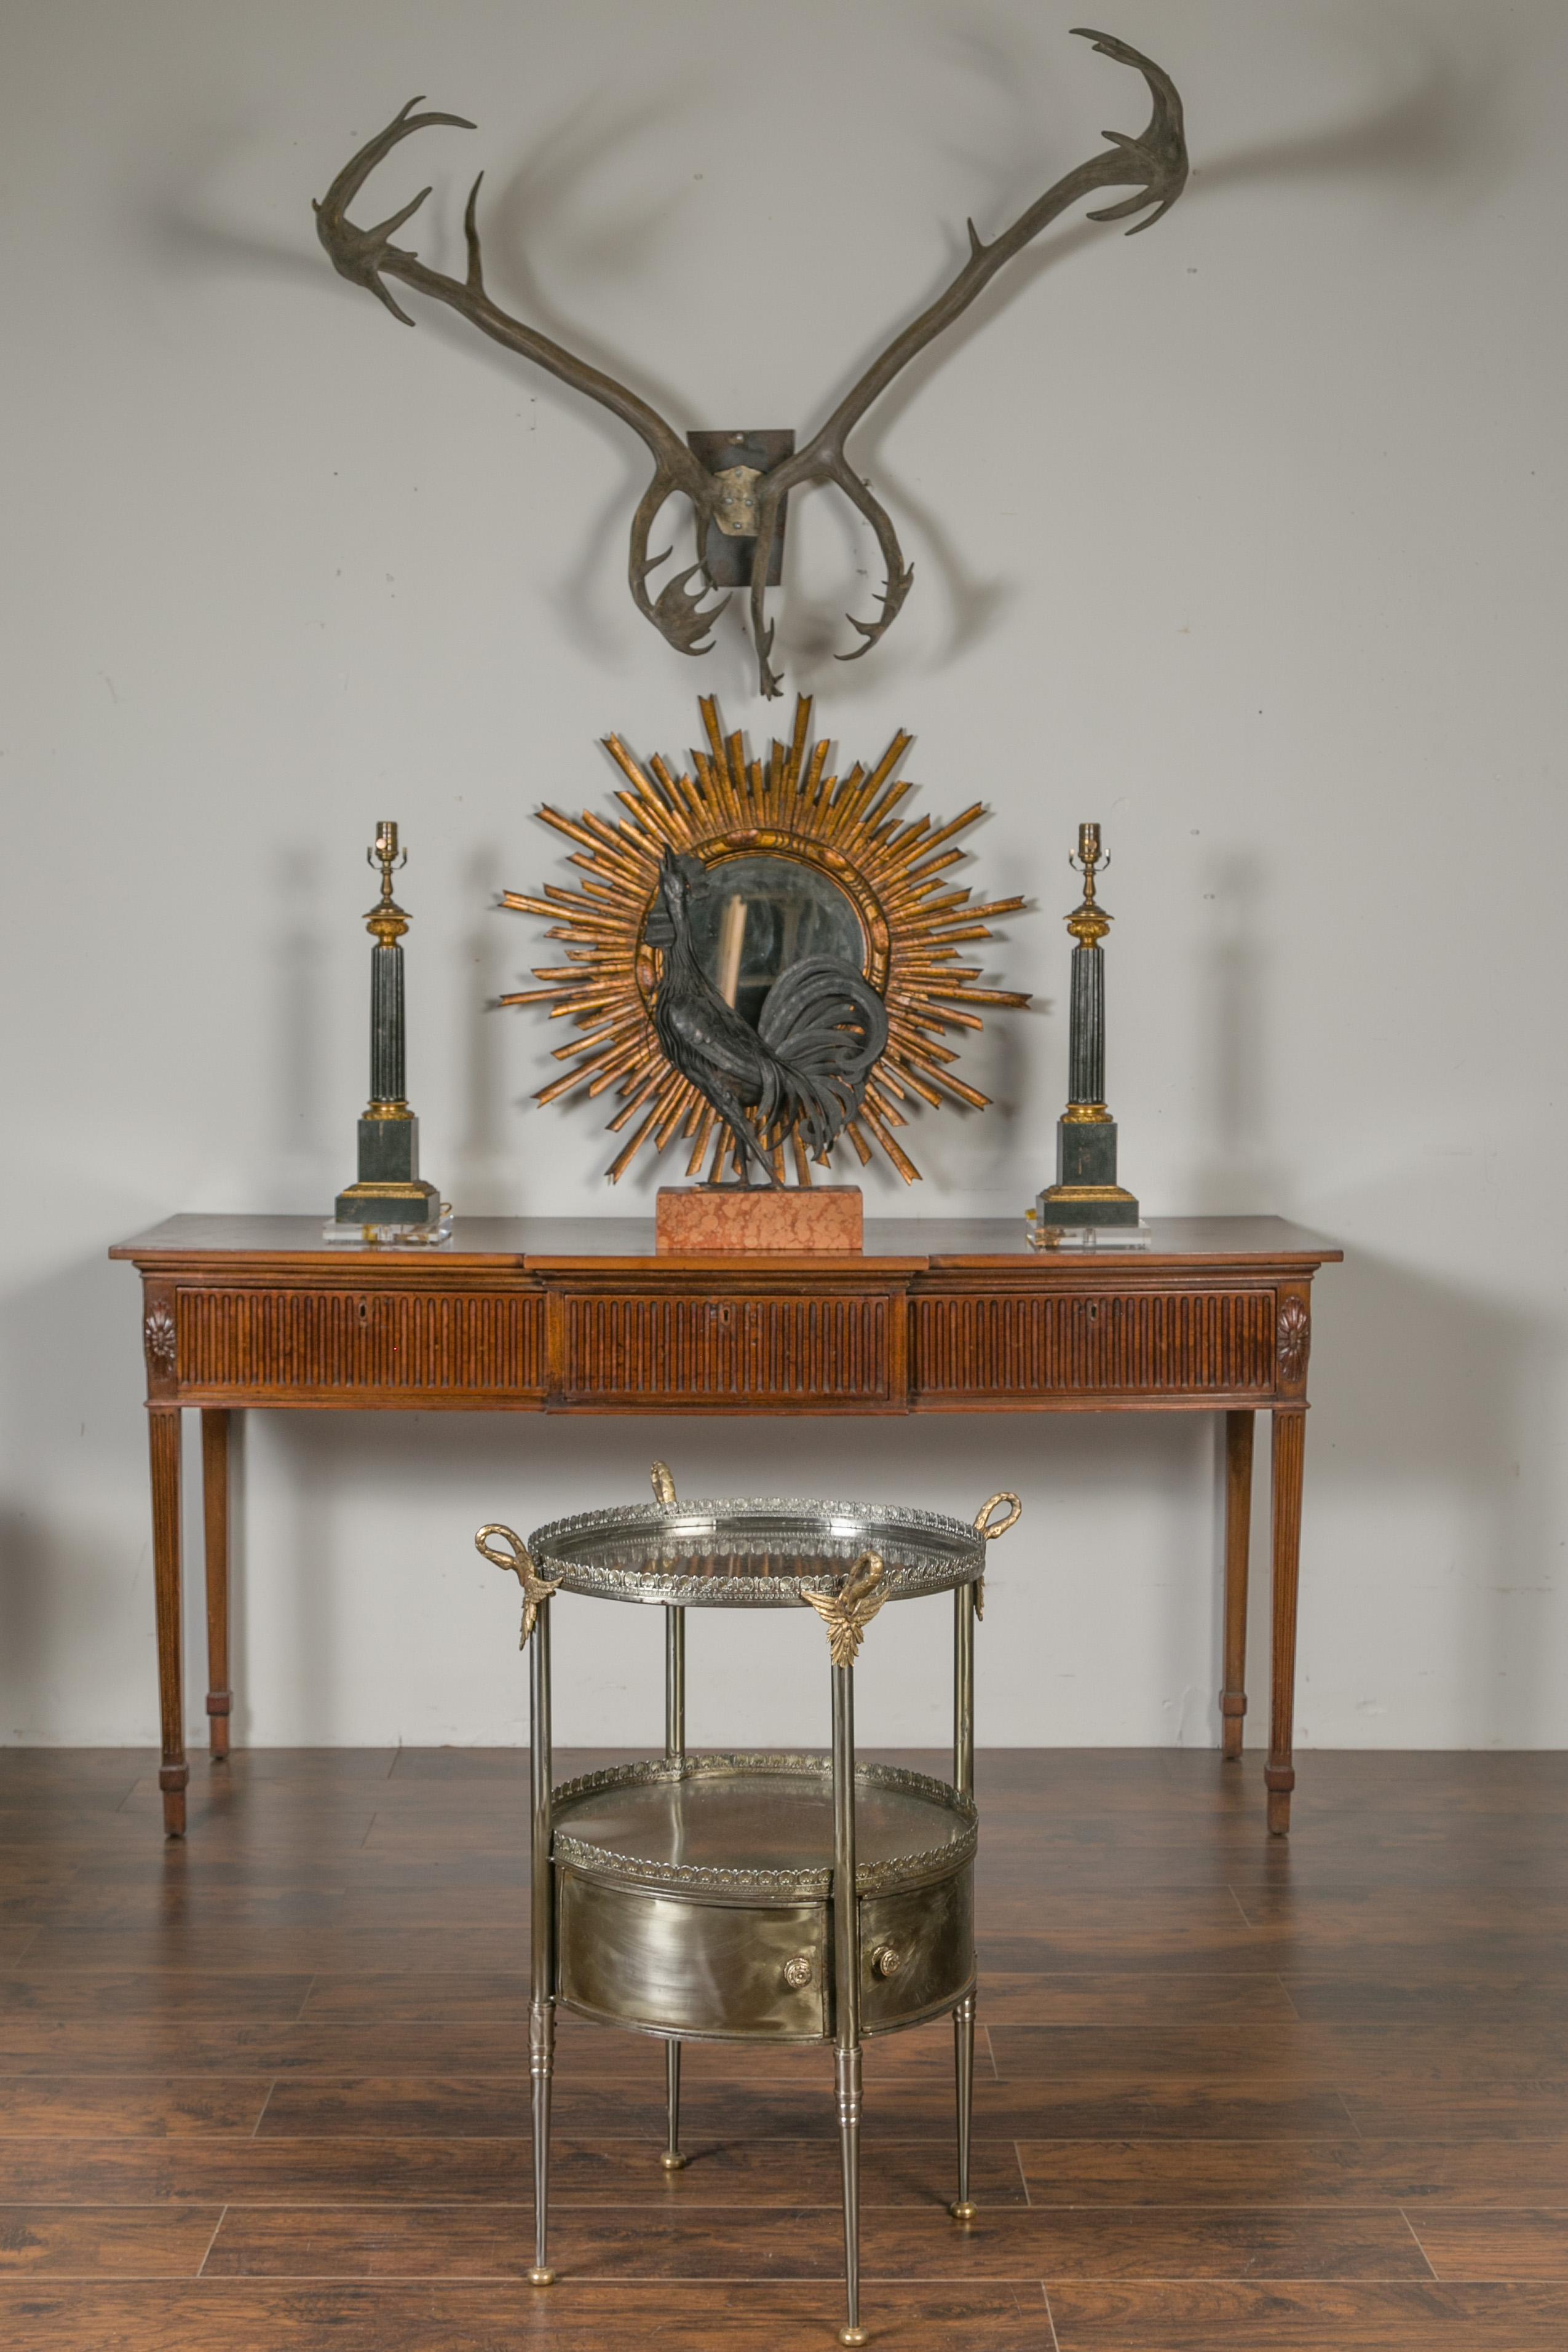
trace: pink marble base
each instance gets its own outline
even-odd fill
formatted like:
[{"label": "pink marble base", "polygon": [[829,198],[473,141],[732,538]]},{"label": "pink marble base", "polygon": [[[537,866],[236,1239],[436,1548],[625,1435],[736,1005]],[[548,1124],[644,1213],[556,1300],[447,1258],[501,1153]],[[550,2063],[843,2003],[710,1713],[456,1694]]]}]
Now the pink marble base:
[{"label": "pink marble base", "polygon": [[656,1249],[660,1255],[856,1253],[863,1247],[863,1196],[857,1186],[824,1186],[802,1189],[661,1188],[657,1196]]}]

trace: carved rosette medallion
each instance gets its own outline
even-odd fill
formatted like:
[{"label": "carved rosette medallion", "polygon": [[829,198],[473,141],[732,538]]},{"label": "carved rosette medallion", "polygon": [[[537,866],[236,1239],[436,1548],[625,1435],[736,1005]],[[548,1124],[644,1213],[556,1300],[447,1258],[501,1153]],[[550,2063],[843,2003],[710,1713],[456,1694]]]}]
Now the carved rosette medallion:
[{"label": "carved rosette medallion", "polygon": [[177,1331],[174,1317],[167,1306],[159,1303],[149,1311],[144,1321],[144,1347],[149,1368],[153,1373],[165,1378],[173,1376],[176,1367],[177,1349]]},{"label": "carved rosette medallion", "polygon": [[1279,1306],[1277,1327],[1277,1356],[1282,1381],[1290,1387],[1300,1384],[1305,1374],[1310,1341],[1310,1322],[1308,1306],[1300,1297],[1289,1296]]}]

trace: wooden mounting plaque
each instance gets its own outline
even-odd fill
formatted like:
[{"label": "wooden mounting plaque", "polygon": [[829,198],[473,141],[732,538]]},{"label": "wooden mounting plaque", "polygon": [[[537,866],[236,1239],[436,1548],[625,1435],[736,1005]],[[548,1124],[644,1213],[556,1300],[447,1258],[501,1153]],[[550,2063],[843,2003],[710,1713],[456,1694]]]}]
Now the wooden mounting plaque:
[{"label": "wooden mounting plaque", "polygon": [[656,1246],[659,1255],[858,1253],[863,1249],[863,1195],[857,1186],[787,1188],[660,1187],[657,1196]]}]

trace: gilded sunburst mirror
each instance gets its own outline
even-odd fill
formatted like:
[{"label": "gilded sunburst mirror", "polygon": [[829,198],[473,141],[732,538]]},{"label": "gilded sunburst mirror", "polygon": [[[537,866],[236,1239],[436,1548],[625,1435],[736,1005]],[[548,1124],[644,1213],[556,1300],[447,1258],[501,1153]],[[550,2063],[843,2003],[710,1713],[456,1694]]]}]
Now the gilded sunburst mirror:
[{"label": "gilded sunburst mirror", "polygon": [[[982,986],[983,967],[959,961],[961,949],[991,937],[990,922],[1024,907],[1018,896],[981,904],[950,879],[962,835],[984,812],[978,802],[947,823],[897,814],[914,786],[897,773],[912,738],[900,730],[874,765],[829,772],[830,740],[811,736],[812,698],[800,698],[789,744],[774,740],[765,758],[748,758],[741,733],[725,734],[714,698],[700,702],[706,743],[681,772],[657,755],[642,764],[614,734],[605,746],[625,778],[617,819],[542,809],[542,818],[569,838],[584,878],[574,889],[546,884],[541,896],[505,891],[503,906],[547,920],[564,961],[534,969],[538,986],[502,996],[503,1005],[541,1004],[580,1032],[555,1052],[570,1067],[536,1095],[542,1104],[578,1094],[615,1097],[611,1131],[631,1130],[607,1173],[617,1181],[645,1146],[686,1150],[688,1177],[749,1179],[746,1158],[713,1095],[671,1059],[668,1024],[655,1024],[670,958],[669,875],[679,868],[682,948],[693,985],[715,1015],[768,1037],[767,1000],[786,972],[851,971],[882,1000],[887,1042],[856,1084],[852,1115],[833,1122],[864,1167],[879,1150],[908,1182],[920,1173],[899,1138],[912,1101],[984,1108],[989,1097],[957,1075],[952,1033],[982,1029],[982,1007],[1024,1007],[1027,994]],[[830,1152],[808,1150],[807,1122],[777,1113],[757,1121],[755,1151],[766,1175],[809,1185],[811,1165],[830,1166]]]}]

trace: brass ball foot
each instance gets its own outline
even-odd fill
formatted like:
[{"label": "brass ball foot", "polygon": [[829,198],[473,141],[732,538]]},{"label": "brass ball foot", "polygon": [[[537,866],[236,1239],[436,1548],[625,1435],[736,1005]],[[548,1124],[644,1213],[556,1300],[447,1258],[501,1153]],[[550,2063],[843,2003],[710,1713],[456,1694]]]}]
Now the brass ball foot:
[{"label": "brass ball foot", "polygon": [[661,2167],[668,2172],[675,2172],[685,2168],[688,2160],[684,2155],[675,2151],[665,2151],[660,2158]]},{"label": "brass ball foot", "polygon": [[555,2283],[555,2273],[548,2268],[534,2267],[528,2270],[528,2282],[537,2286],[547,2286]]},{"label": "brass ball foot", "polygon": [[842,2346],[852,2347],[865,2347],[870,2340],[868,2331],[858,2326],[842,2327],[837,2334],[837,2339]]},{"label": "brass ball foot", "polygon": [[949,2206],[950,2214],[958,2222],[967,2225],[978,2219],[978,2208],[974,2203],[968,2201],[956,2201]]}]

